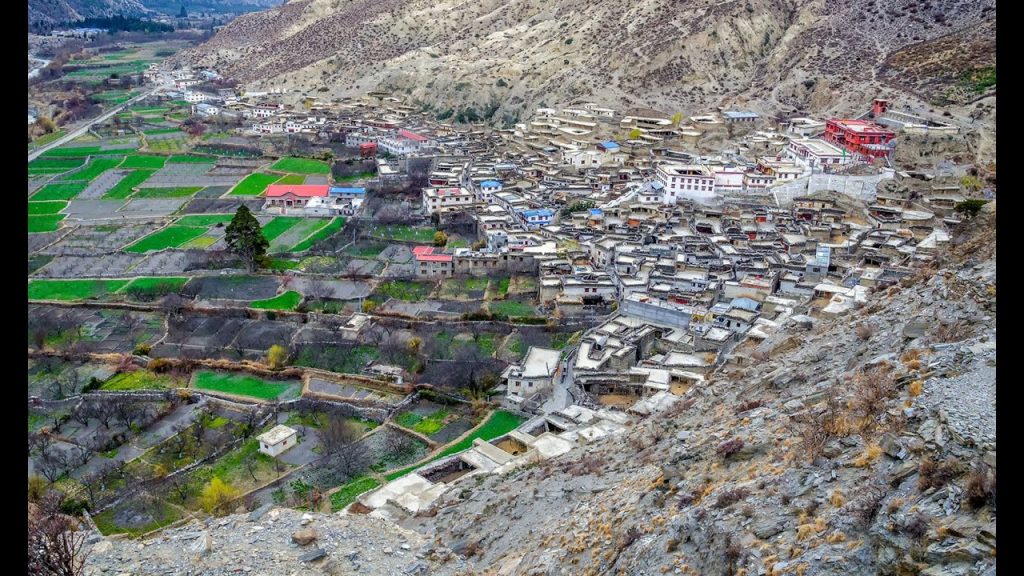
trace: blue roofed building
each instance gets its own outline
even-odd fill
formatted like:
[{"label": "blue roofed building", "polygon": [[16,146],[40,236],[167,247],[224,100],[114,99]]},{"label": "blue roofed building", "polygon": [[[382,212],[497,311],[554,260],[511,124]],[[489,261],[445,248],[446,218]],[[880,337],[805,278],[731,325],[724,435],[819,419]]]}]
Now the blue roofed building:
[{"label": "blue roofed building", "polygon": [[553,210],[541,208],[542,209],[530,209],[517,211],[520,221],[529,229],[533,229],[550,224],[552,218],[554,214]]},{"label": "blue roofed building", "polygon": [[729,304],[730,308],[746,310],[752,312],[756,312],[760,307],[760,303],[752,299],[744,297],[736,297]]},{"label": "blue roofed building", "polygon": [[359,187],[330,187],[328,191],[328,195],[333,197],[357,199],[365,198],[366,194],[365,188]]},{"label": "blue roofed building", "polygon": [[503,188],[502,182],[493,179],[489,179],[480,183],[479,188],[479,198],[480,200],[489,204],[492,202],[492,195],[497,192],[501,192]]},{"label": "blue roofed building", "polygon": [[603,151],[612,152],[616,152],[620,151],[620,146],[617,142],[609,140],[610,141],[605,141],[598,144],[598,148]]}]

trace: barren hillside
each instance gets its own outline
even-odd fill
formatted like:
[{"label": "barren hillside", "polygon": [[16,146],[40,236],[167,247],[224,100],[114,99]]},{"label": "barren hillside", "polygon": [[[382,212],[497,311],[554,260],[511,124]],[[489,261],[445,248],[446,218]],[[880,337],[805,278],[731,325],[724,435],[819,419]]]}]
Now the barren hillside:
[{"label": "barren hillside", "polygon": [[[653,0],[625,3],[608,0],[510,0],[293,0],[281,7],[237,19],[206,44],[183,53],[182,60],[215,67],[257,88],[284,87],[319,96],[358,95],[378,87],[399,89],[438,112],[471,109],[491,119],[510,121],[540,104],[556,105],[587,98],[617,106],[642,106],[695,113],[709,106],[742,106],[766,113],[796,110],[858,112],[872,96],[916,89],[924,82],[934,91],[953,85],[964,68],[994,62],[994,43],[982,42],[992,31],[982,23],[995,19],[994,1],[920,0],[845,2],[834,0]],[[950,70],[905,86],[878,72],[900,70],[902,50],[944,38],[979,38],[966,60],[955,51],[935,51],[931,66]]]}]

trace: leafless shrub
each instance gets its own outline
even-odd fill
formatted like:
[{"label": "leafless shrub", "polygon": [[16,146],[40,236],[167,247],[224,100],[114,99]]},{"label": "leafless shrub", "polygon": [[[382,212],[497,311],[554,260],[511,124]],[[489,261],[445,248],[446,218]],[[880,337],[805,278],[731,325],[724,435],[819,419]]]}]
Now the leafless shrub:
[{"label": "leafless shrub", "polygon": [[931,488],[939,489],[947,485],[951,480],[964,472],[964,467],[960,460],[954,457],[949,457],[937,462],[932,457],[927,457],[919,463],[918,471],[919,475],[918,482],[918,490],[925,491]]},{"label": "leafless shrub", "polygon": [[869,340],[876,330],[874,325],[867,323],[861,323],[856,326],[854,331],[857,337],[861,340],[865,341]]},{"label": "leafless shrub", "polygon": [[958,321],[956,322],[944,322],[939,325],[935,332],[934,339],[936,342],[945,343],[958,342],[970,337],[975,332],[970,324],[964,321]]},{"label": "leafless shrub", "polygon": [[743,448],[744,444],[743,440],[739,438],[738,438],[720,443],[716,449],[717,454],[724,459],[727,459],[737,453]]},{"label": "leafless shrub", "polygon": [[714,504],[715,508],[725,508],[739,501],[744,499],[749,495],[749,491],[744,488],[737,488],[724,491],[719,494]]},{"label": "leafless shrub", "polygon": [[607,463],[604,458],[593,455],[587,455],[581,459],[573,466],[569,469],[569,473],[574,476],[587,475],[595,475],[601,473],[605,468]]},{"label": "leafless shrub", "polygon": [[848,504],[845,508],[846,515],[853,520],[856,526],[863,530],[867,530],[870,527],[880,508],[882,501],[885,497],[887,490],[885,486],[878,484],[872,484],[862,490],[859,496]]},{"label": "leafless shrub", "polygon": [[55,490],[43,496],[38,506],[33,504],[30,508],[28,527],[28,573],[52,576],[79,576],[83,574],[85,562],[89,554],[89,549],[85,547],[86,533],[79,530],[78,522],[73,518],[60,512],[62,495]]},{"label": "leafless shrub", "polygon": [[996,476],[988,469],[986,465],[979,463],[974,468],[968,476],[965,485],[964,497],[968,505],[972,510],[976,510],[987,504],[995,506],[996,500]]},{"label": "leafless shrub", "polygon": [[765,404],[763,400],[752,400],[740,404],[735,411],[736,414],[740,414],[763,406]]},{"label": "leafless shrub", "polygon": [[927,533],[929,525],[928,517],[920,513],[916,513],[905,518],[897,527],[897,531],[902,534],[906,535],[915,540],[923,538]]},{"label": "leafless shrub", "polygon": [[897,396],[896,384],[889,374],[891,368],[885,365],[865,370],[858,374],[854,381],[854,392],[852,402],[852,408],[854,415],[858,417],[858,427],[861,432],[869,432],[875,429],[888,406],[889,400]]}]

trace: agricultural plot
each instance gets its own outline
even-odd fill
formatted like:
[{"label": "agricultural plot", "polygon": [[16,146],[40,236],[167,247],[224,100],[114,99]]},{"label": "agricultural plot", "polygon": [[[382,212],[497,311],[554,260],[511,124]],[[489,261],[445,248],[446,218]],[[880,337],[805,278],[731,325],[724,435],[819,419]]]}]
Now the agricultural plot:
[{"label": "agricultural plot", "polygon": [[212,173],[216,165],[206,162],[187,162],[181,163],[170,161],[146,182],[145,187],[181,187],[234,186],[240,177],[235,174],[219,174]]},{"label": "agricultural plot", "polygon": [[157,169],[163,168],[167,160],[166,156],[135,154],[127,155],[119,168]]},{"label": "agricultural plot", "polygon": [[[310,377],[308,389],[312,393],[332,396],[343,399],[365,401],[373,401],[389,405],[397,404],[402,401],[402,396],[366,387],[358,382],[345,380],[337,381],[314,377]],[[359,349],[366,347],[358,347],[353,351],[358,355],[363,354],[363,358],[369,356]]]},{"label": "agricultural plot", "polygon": [[358,242],[347,247],[342,253],[361,259],[373,259],[378,257],[388,246],[388,244],[376,242]]},{"label": "agricultural plot", "polygon": [[345,223],[345,219],[341,217],[337,217],[332,219],[324,226],[318,229],[290,249],[293,252],[301,252],[309,249],[317,243],[331,237],[343,228]]},{"label": "agricultural plot", "polygon": [[174,137],[161,139],[147,138],[147,149],[152,152],[168,153],[185,152],[188,148],[187,139]]},{"label": "agricultural plot", "polygon": [[40,233],[57,231],[60,226],[60,223],[64,220],[66,216],[62,214],[51,214],[47,215],[30,215],[28,218],[28,233]]},{"label": "agricultural plot", "polygon": [[270,381],[247,375],[219,373],[203,370],[195,374],[192,385],[196,389],[213,391],[267,400],[282,399],[298,396],[301,386],[298,381]]},{"label": "agricultural plot", "polygon": [[328,174],[330,171],[330,166],[325,162],[302,158],[289,157],[280,159],[270,167],[271,170],[288,173],[305,174]]},{"label": "agricultural plot", "polygon": [[203,276],[192,279],[187,288],[189,294],[193,294],[202,299],[221,299],[245,301],[249,301],[272,298],[277,294],[280,284],[280,279],[270,276]]},{"label": "agricultural plot", "polygon": [[485,277],[480,278],[450,279],[443,280],[438,295],[440,298],[457,299],[482,300],[489,283],[489,279]]},{"label": "agricultural plot", "polygon": [[384,281],[376,287],[371,296],[372,300],[382,302],[392,298],[407,301],[419,301],[425,299],[434,288],[434,284],[429,282],[423,282],[400,280]]},{"label": "agricultural plot", "polygon": [[126,252],[140,253],[175,248],[206,233],[207,227],[180,226],[172,225],[154,233],[124,248]]},{"label": "agricultural plot", "polygon": [[100,154],[102,151],[99,146],[63,146],[49,150],[42,154],[41,158],[45,159],[52,158],[84,158],[88,156]]},{"label": "agricultural plot", "polygon": [[299,223],[301,219],[293,217],[275,217],[268,222],[262,225],[262,234],[270,243],[283,233]]},{"label": "agricultural plot", "polygon": [[257,172],[249,175],[239,182],[231,191],[231,195],[254,196],[261,195],[269,185],[274,183],[279,179],[278,175],[262,173]]},{"label": "agricultural plot", "polygon": [[302,185],[306,181],[306,177],[302,175],[292,174],[288,174],[281,178],[275,182],[276,184],[289,185]]},{"label": "agricultural plot", "polygon": [[140,277],[135,279],[118,291],[133,300],[146,302],[156,300],[170,293],[180,293],[190,278],[186,277]]},{"label": "agricultural plot", "polygon": [[167,374],[156,374],[147,370],[134,370],[134,371],[118,373],[109,378],[101,385],[100,389],[110,391],[153,390],[167,389],[182,386],[182,382]]},{"label": "agricultural plot", "polygon": [[47,174],[60,174],[81,166],[85,163],[85,158],[52,158],[42,157],[31,161],[28,165],[28,175]]},{"label": "agricultural plot", "polygon": [[47,184],[30,197],[30,200],[35,201],[69,200],[74,198],[84,190],[87,185],[84,181],[80,183],[63,183]]},{"label": "agricultural plot", "polygon": [[134,189],[151,177],[155,172],[155,170],[137,169],[125,175],[107,190],[102,198],[115,199],[125,199],[132,195]]},{"label": "agricultural plot", "polygon": [[74,308],[33,304],[29,306],[28,334],[32,345],[41,340],[46,348],[58,348],[74,344],[83,351],[124,353],[132,351],[136,345],[146,342],[152,342],[161,337],[163,330],[163,314],[132,312],[122,310]]},{"label": "agricultural plot", "polygon": [[514,300],[506,300],[502,301],[494,301],[488,302],[487,306],[489,311],[496,316],[512,317],[533,316],[536,312],[535,307],[526,302]]},{"label": "agricultural plot", "polygon": [[251,302],[249,306],[252,308],[272,310],[294,310],[298,305],[302,299],[302,295],[294,291],[287,291],[271,299],[259,300]]},{"label": "agricultural plot", "polygon": [[294,247],[329,224],[332,220],[316,218],[300,218],[296,224],[290,227],[271,242],[268,253],[276,253],[294,251]]},{"label": "agricultural plot", "polygon": [[434,228],[414,227],[406,225],[384,225],[372,227],[370,234],[372,237],[390,240],[425,243],[432,243],[435,232]]},{"label": "agricultural plot", "polygon": [[202,189],[201,187],[158,187],[150,188],[140,188],[134,198],[173,198],[190,197],[194,195]]}]

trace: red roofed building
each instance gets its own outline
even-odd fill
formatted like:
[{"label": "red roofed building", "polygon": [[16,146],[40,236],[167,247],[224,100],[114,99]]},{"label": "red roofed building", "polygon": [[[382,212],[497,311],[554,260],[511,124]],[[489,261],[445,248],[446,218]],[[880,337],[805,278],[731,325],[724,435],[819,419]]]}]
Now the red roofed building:
[{"label": "red roofed building", "polygon": [[266,206],[288,207],[301,206],[305,206],[308,200],[315,197],[326,197],[328,194],[329,186],[325,185],[282,185],[272,184],[267,187],[264,195],[267,199]]},{"label": "red roofed building", "polygon": [[890,143],[896,136],[895,132],[871,121],[842,119],[831,119],[826,121],[826,126],[823,138],[827,141],[837,145],[844,149],[849,153],[863,156],[869,159],[886,157],[891,153],[893,148]]},{"label": "red roofed building", "polygon": [[399,130],[399,135],[405,138],[418,142],[427,142],[428,138],[425,137],[404,129]]},{"label": "red roofed building", "polygon": [[434,247],[428,246],[418,246],[413,249],[413,254],[416,261],[416,272],[417,276],[430,277],[438,277],[436,276],[448,277],[452,276],[454,268],[452,255],[436,252]]}]

